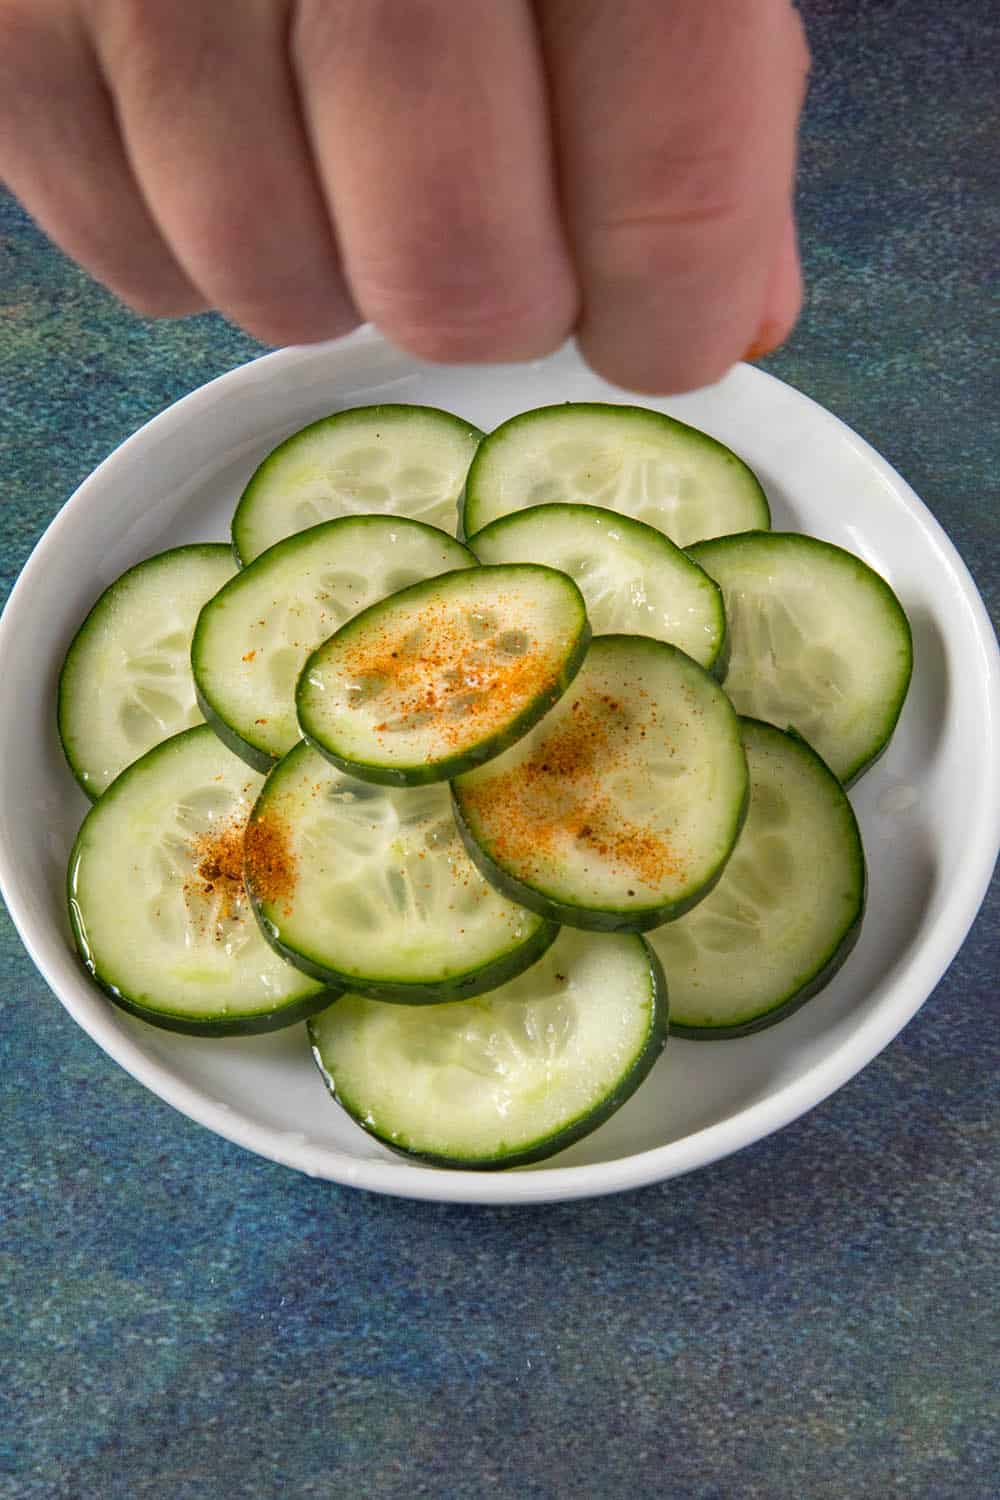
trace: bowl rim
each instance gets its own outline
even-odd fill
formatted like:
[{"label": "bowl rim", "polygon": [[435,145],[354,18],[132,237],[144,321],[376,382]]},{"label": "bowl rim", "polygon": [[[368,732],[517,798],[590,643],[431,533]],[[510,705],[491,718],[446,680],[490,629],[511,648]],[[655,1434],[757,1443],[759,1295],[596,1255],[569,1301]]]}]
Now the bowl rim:
[{"label": "bowl rim", "polygon": [[[59,1002],[108,1056],[157,1097],[216,1134],[267,1159],[336,1183],[410,1199],[501,1205],[552,1202],[622,1192],[682,1175],[751,1145],[795,1120],[853,1078],[895,1038],[926,1001],[958,952],[985,899],[1000,846],[1000,776],[982,790],[972,842],[954,876],[947,906],[933,929],[916,941],[869,995],[869,1008],[842,1042],[789,1081],[731,1115],[670,1142],[612,1160],[502,1174],[430,1168],[403,1160],[353,1157],[337,1148],[291,1139],[286,1132],[245,1119],[227,1105],[218,1104],[146,1054],[101,1011],[91,1015],[92,988],[57,935],[33,914],[31,896],[5,843],[0,839],[0,892],[29,957]],[[383,340],[368,326],[338,341],[276,350],[219,375],[156,414],[122,442],[81,482],[37,541],[0,614],[0,684],[5,680],[12,639],[22,626],[53,549],[58,548],[69,519],[88,506],[110,475],[154,436],[165,437],[185,424],[190,413],[218,394],[234,395],[245,384],[286,369]],[[1000,724],[1000,651],[985,605],[963,560],[936,518],[885,458],[828,409],[764,371],[752,367],[744,372],[794,394],[820,421],[830,424],[878,472],[895,498],[918,521],[956,591],[969,635],[979,647],[983,697],[988,711],[982,734],[996,751]],[[891,989],[896,1003],[883,1004]]]}]

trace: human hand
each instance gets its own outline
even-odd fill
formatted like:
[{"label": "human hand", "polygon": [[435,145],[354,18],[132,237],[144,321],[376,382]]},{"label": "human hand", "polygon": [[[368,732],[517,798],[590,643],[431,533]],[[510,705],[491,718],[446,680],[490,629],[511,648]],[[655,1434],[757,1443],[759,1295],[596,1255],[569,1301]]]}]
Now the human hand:
[{"label": "human hand", "polygon": [[296,343],[336,336],[369,319],[398,345],[432,361],[487,361],[538,358],[575,331],[584,357],[607,378],[637,390],[666,393],[710,383],[740,358],[780,344],[797,317],[801,292],[791,201],[797,124],[807,67],[806,43],[789,0],[311,0],[0,0],[0,176],[59,245],[141,314],[174,317],[214,307],[266,343]]}]

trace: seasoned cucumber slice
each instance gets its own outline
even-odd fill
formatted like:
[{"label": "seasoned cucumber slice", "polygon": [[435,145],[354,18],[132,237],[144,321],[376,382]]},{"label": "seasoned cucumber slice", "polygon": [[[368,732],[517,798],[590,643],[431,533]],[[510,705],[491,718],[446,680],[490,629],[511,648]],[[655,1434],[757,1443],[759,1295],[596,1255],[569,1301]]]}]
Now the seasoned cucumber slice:
[{"label": "seasoned cucumber slice", "polygon": [[311,651],[353,616],[384,596],[445,571],[474,567],[477,559],[467,549],[442,531],[413,520],[382,516],[346,517],[312,527],[277,543],[239,573],[207,603],[198,620],[190,653],[202,714],[228,746],[258,770],[265,771],[300,739],[295,710],[295,690],[299,674]]},{"label": "seasoned cucumber slice", "polygon": [[568,403],[524,412],[498,427],[481,443],[468,473],[459,535],[469,536],[511,511],[553,502],[588,503],[618,511],[660,529],[680,547],[707,536],[770,526],[767,498],[755,475],[733,452],[706,434],[657,411],[643,407],[598,403]]},{"label": "seasoned cucumber slice", "polygon": [[348,409],[315,422],[285,440],[258,467],[239,500],[232,523],[233,547],[244,566],[284,537],[328,519],[346,515],[385,513],[413,518],[455,534],[459,501],[469,464],[483,434],[478,428],[451,413],[425,406],[389,404]]},{"label": "seasoned cucumber slice", "polygon": [[333,1095],[363,1128],[394,1150],[440,1165],[460,1168],[501,1169],[542,1160],[591,1132],[619,1108],[649,1073],[667,1038],[667,996],[662,972],[645,941],[636,935],[588,934],[564,930],[543,958],[527,973],[477,1000],[431,1005],[418,1011],[347,994],[309,1023],[314,1056]]},{"label": "seasoned cucumber slice", "polygon": [[329,1003],[330,989],[281,960],[262,937],[247,899],[242,877],[244,826],[262,781],[203,725],[180,733],[147,753],[117,778],[86,816],[72,851],[68,878],[70,918],[77,944],[88,970],[117,1005],[158,1026],[177,1031],[216,1036],[272,1030],[300,1020]]},{"label": "seasoned cucumber slice", "polygon": [[354,618],[313,653],[302,672],[297,693],[298,720],[304,736],[336,766],[364,779],[399,786],[447,779],[494,756],[525,734],[567,688],[586,654],[590,631],[582,594],[567,574],[534,564],[478,568],[445,574],[397,593]]},{"label": "seasoned cucumber slice", "polygon": [[165,738],[201,722],[190,667],[190,641],[201,606],[237,571],[231,552],[225,544],[196,544],[172,549],[137,564],[107,588],[93,607],[70,645],[60,676],[58,696],[58,726],[63,749],[73,773],[88,796],[96,799],[123,769]]},{"label": "seasoned cucumber slice", "polygon": [[724,687],[740,713],[798,731],[806,739],[845,785],[857,778],[885,748],[898,719],[909,686],[912,664],[911,632],[905,615],[889,584],[859,558],[839,547],[806,535],[770,532],[716,538],[691,547],[690,555],[722,586],[729,628],[729,658]]},{"label": "seasoned cucumber slice", "polygon": [[672,1029],[691,1038],[734,1037],[774,1024],[806,1001],[828,983],[851,950],[860,931],[865,899],[865,860],[857,823],[847,797],[834,775],[804,741],[761,722],[743,719],[741,729],[750,772],[750,804],[747,820],[735,851],[718,885],[695,910],[649,936],[671,979]]},{"label": "seasoned cucumber slice", "polygon": [[657,529],[600,506],[546,504],[502,516],[468,539],[469,547],[484,565],[534,561],[560,569],[574,578],[583,595],[594,634],[631,633],[673,642],[707,669],[715,667],[725,640],[725,618],[721,592],[713,580]]},{"label": "seasoned cucumber slice", "polygon": [[264,930],[277,951],[306,972],[379,998],[418,1003],[478,994],[508,980],[537,960],[554,939],[556,928],[497,894],[470,864],[454,828],[447,787],[434,785],[407,791],[378,787],[346,776],[303,742],[288,754],[272,772],[256,804],[247,832],[247,883]]},{"label": "seasoned cucumber slice", "polygon": [[702,898],[718,879],[734,845],[745,814],[748,775],[736,715],[718,684],[682,651],[668,644],[637,636],[596,636],[574,685],[544,721],[503,756],[453,782],[456,815],[471,857],[498,889],[553,920],[597,930],[646,930],[678,916]]}]

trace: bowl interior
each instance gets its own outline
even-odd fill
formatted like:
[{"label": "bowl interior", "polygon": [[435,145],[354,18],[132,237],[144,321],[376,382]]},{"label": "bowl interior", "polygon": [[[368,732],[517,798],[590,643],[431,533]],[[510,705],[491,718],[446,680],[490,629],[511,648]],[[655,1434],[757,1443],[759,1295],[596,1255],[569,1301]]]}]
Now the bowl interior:
[{"label": "bowl interior", "polygon": [[227,539],[230,516],[246,479],[273,444],[307,422],[342,407],[384,400],[439,404],[488,429],[520,409],[561,400],[629,400],[586,369],[572,348],[530,365],[455,370],[419,365],[365,331],[337,343],[274,354],[212,382],[148,424],[93,474],[56,518],[27,565],[0,622],[0,880],[9,909],[37,966],[69,1012],[113,1058],[155,1092],[202,1124],[268,1157],[333,1180],[416,1197],[495,1202],[540,1201],[616,1190],[688,1171],[758,1138],[797,1116],[861,1069],[913,1015],[954,956],[981,901],[998,847],[998,666],[993,634],[968,573],[939,527],[897,474],[849,429],[804,397],[759,371],[740,366],[713,389],[653,404],[714,434],[746,458],[766,486],[776,527],[808,531],[859,553],[893,584],[914,626],[915,668],[911,691],[890,750],[852,793],[870,863],[869,911],[858,949],[828,989],[780,1026],[747,1039],[709,1045],[673,1039],[649,1080],[610,1123],[545,1166],[499,1175],[440,1171],[403,1162],[378,1146],[331,1104],[308,1054],[302,1026],[267,1037],[204,1042],[160,1032],[115,1010],[88,981],[74,957],[64,907],[65,860],[87,805],[63,763],[53,713],[59,666],[75,628],[100,591],[134,561],[182,541]]}]

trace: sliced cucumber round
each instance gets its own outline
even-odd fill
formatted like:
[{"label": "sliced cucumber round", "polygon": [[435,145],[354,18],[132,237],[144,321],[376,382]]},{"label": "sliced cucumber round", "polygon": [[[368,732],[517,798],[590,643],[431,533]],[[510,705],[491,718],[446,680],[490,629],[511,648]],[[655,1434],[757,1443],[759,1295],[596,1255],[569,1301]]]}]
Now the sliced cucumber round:
[{"label": "sliced cucumber round", "polygon": [[190,666],[191,639],[201,606],[237,571],[230,548],[223,544],[195,544],[169,550],[135,565],[108,587],[91,610],[71,643],[61,671],[58,693],[58,728],[63,749],[73,774],[89,797],[96,799],[124,768],[169,736],[201,722]]},{"label": "sliced cucumber round", "polygon": [[661,531],[616,512],[597,506],[551,503],[503,515],[468,539],[468,546],[484,565],[533,561],[560,569],[575,579],[583,595],[594,634],[630,633],[673,642],[705,668],[714,669],[724,645],[726,627],[722,596],[717,584]]},{"label": "sliced cucumber round", "polygon": [[537,727],[502,756],[453,782],[456,816],[471,857],[498,889],[552,920],[595,930],[646,930],[681,915],[704,896],[722,873],[745,816],[748,781],[736,714],[716,681],[677,647],[639,636],[596,636],[573,687]]},{"label": "sliced cucumber round", "polygon": [[507,981],[536,961],[554,939],[557,928],[493,891],[470,862],[457,836],[446,786],[436,785],[405,791],[380,787],[347,776],[302,742],[272,771],[254,809],[247,832],[247,884],[265,934],[280,954],[315,977],[379,998],[420,1003],[475,995]]},{"label": "sliced cucumber round", "polygon": [[638,936],[586,934],[565,930],[529,973],[476,1000],[439,1004],[416,1011],[347,994],[309,1023],[314,1056],[333,1095],[361,1127],[392,1149],[439,1166],[497,1170],[543,1160],[594,1130],[619,1108],[647,1076],[667,1039],[667,996],[662,971],[644,940]]},{"label": "sliced cucumber round", "polygon": [[330,989],[283,961],[261,936],[244,889],[242,866],[245,823],[263,780],[220,743],[207,725],[176,734],[140,758],[114,781],[85,818],[71,854],[68,881],[70,919],[76,942],[87,969],[117,1005],[151,1023],[170,1030],[216,1036],[266,1031],[294,1023],[330,1003]]},{"label": "sliced cucumber round", "polygon": [[806,739],[845,785],[856,779],[886,747],[905,701],[912,669],[911,631],[901,605],[887,582],[861,559],[833,544],[801,534],[768,532],[721,537],[692,546],[689,554],[719,583],[723,591],[729,629],[729,658],[724,685],[739,713],[792,729]]},{"label": "sliced cucumber round", "polygon": [[599,403],[565,403],[521,413],[494,430],[480,445],[468,473],[459,534],[469,536],[511,511],[553,502],[587,503],[618,511],[660,529],[680,547],[708,536],[770,526],[767,498],[756,476],[733,452],[711,437],[652,408]]},{"label": "sliced cucumber round", "polygon": [[260,464],[245,489],[232,519],[234,552],[244,565],[286,536],[337,516],[386,513],[420,520],[455,534],[457,509],[469,463],[483,435],[477,427],[450,413],[427,406],[387,404],[349,409],[314,422],[285,440]]},{"label": "sliced cucumber round", "polygon": [[590,633],[583,596],[567,574],[543,566],[526,564],[476,568],[448,573],[403,590],[355,617],[314,652],[303,669],[297,692],[298,719],[303,735],[336,766],[363,779],[395,785],[414,785],[448,779],[497,755],[529,730],[568,687],[585,657]]},{"label": "sliced cucumber round", "polygon": [[823,988],[848,956],[860,932],[866,893],[865,859],[857,822],[845,791],[817,754],[801,738],[746,718],[740,725],[750,773],[750,804],[746,825],[719,884],[693,912],[651,934],[650,941],[670,975],[673,1030],[691,1038],[729,1038],[758,1030],[780,1021]]},{"label": "sliced cucumber round", "polygon": [[476,566],[474,554],[441,530],[416,521],[386,516],[347,517],[311,527],[275,544],[229,581],[205,606],[198,620],[191,648],[192,667],[201,712],[230,749],[264,772],[300,739],[295,710],[296,681],[311,651],[350,618],[385,596],[439,573]]}]

